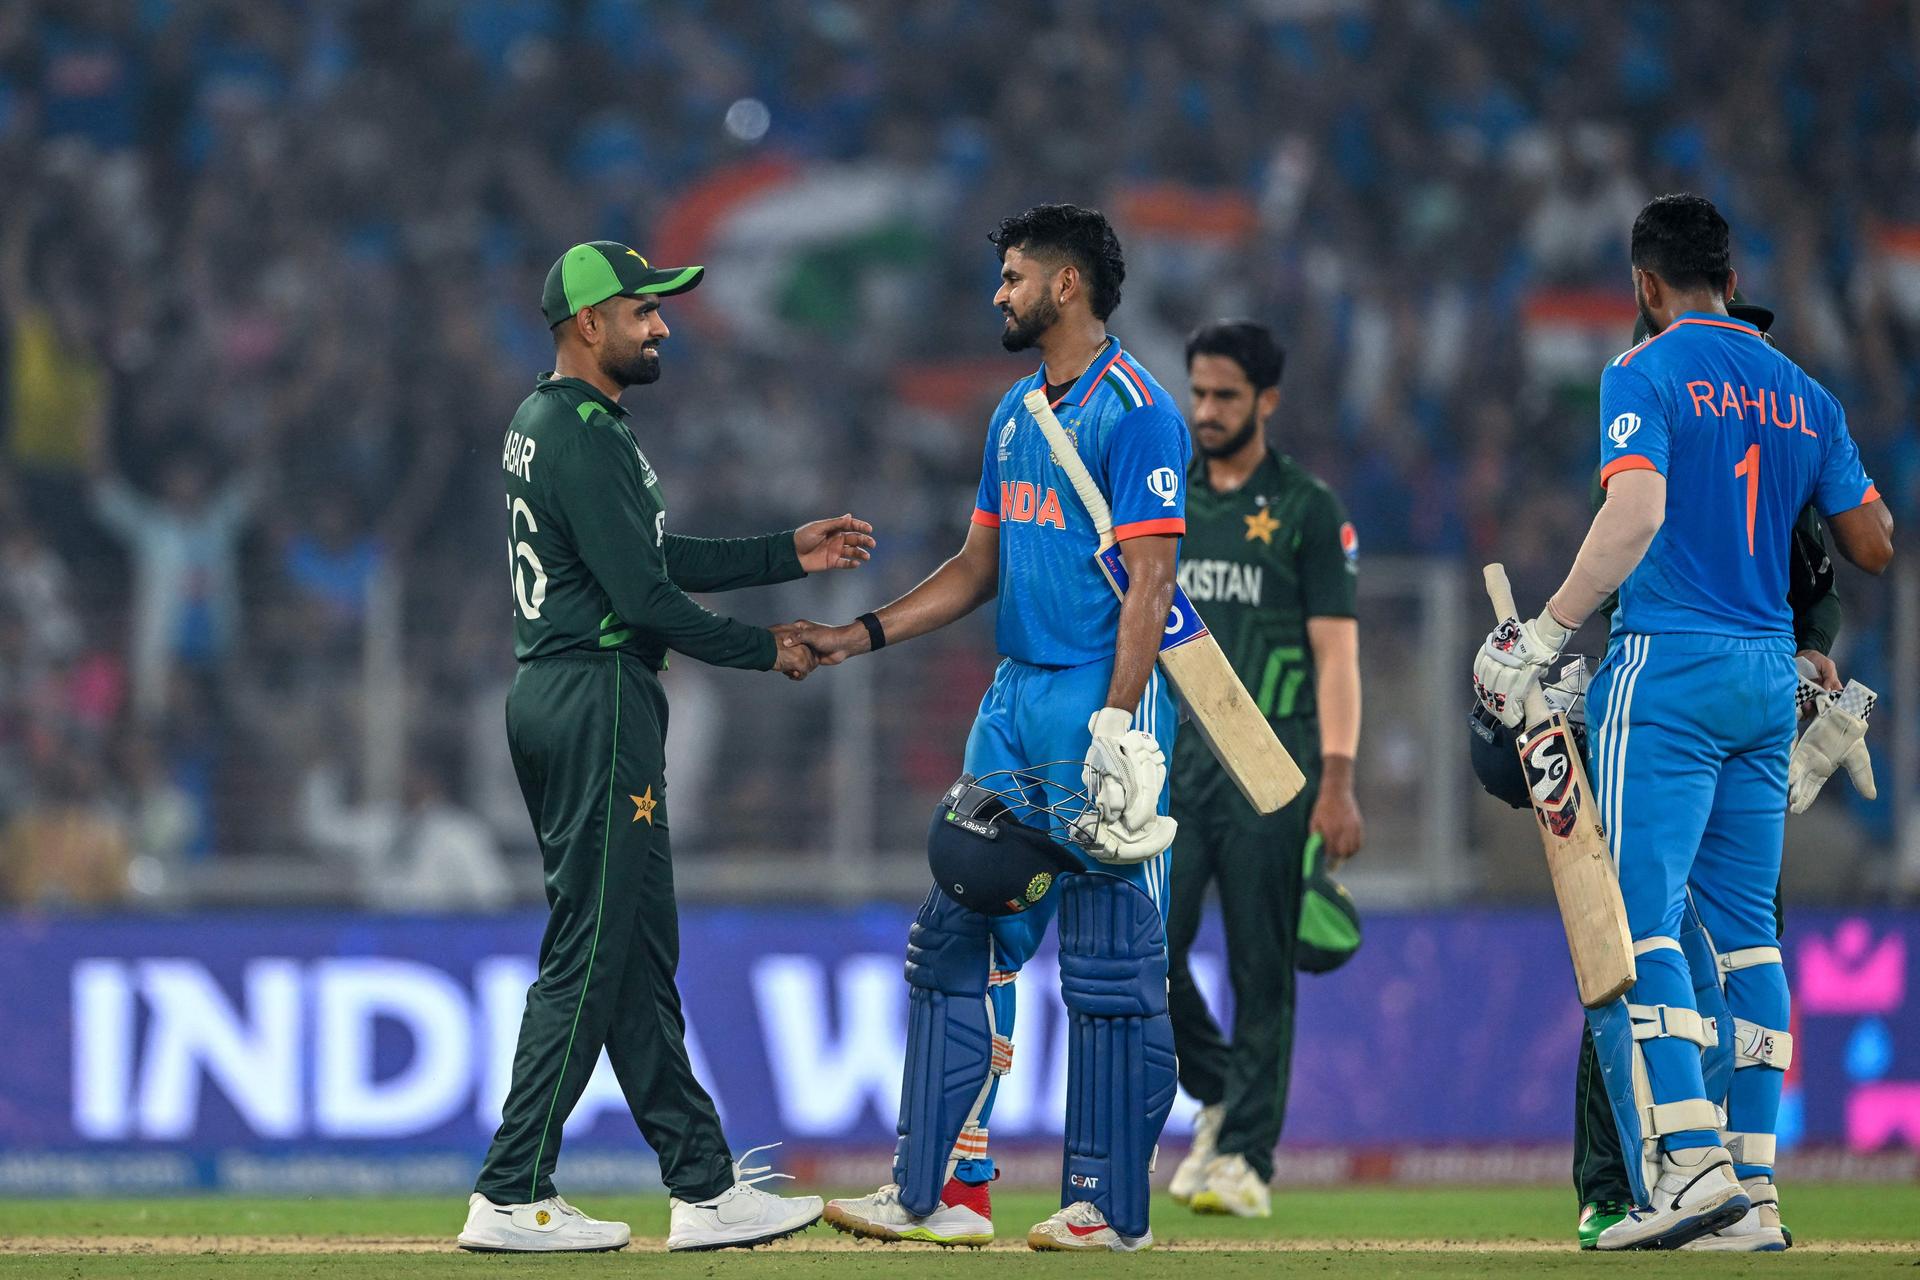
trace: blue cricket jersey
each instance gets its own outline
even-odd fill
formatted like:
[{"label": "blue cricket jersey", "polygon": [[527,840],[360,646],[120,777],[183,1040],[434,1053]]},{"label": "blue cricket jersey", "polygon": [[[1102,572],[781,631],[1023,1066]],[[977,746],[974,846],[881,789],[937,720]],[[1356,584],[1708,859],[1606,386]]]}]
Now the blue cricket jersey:
[{"label": "blue cricket jersey", "polygon": [[1658,334],[1616,358],[1603,372],[1601,387],[1601,484],[1624,470],[1654,469],[1668,478],[1665,521],[1638,567],[1625,579],[1612,625],[1613,633],[1701,633],[1739,637],[1794,636],[1788,596],[1791,529],[1810,500],[1825,517],[1857,507],[1879,496],[1863,469],[1840,405],[1826,389],[1764,340],[1755,326],[1720,315],[1689,312]]},{"label": "blue cricket jersey", "polygon": [[[989,424],[973,521],[1000,529],[997,647],[1001,655],[1035,665],[1067,667],[1113,657],[1120,603],[1094,562],[1099,539],[1066,474],[1053,461],[1041,430],[1023,404],[1024,395],[1044,383],[1044,368],[1017,383],[1004,395]],[[1190,451],[1190,435],[1171,395],[1109,336],[1090,367],[1052,407],[1112,509],[1115,538],[1184,533],[1186,467]]]}]

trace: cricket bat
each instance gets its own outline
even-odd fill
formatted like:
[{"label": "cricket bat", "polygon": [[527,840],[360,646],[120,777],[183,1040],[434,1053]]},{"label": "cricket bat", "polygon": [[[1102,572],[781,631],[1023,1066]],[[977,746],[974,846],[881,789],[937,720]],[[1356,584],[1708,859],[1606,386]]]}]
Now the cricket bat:
[{"label": "cricket bat", "polygon": [[[1527,695],[1517,748],[1569,947],[1581,1003],[1590,1009],[1603,1006],[1626,992],[1636,979],[1633,945],[1611,852],[1597,820],[1590,784],[1574,738],[1563,714],[1551,711],[1537,682]],[[1486,565],[1483,577],[1498,623],[1518,616],[1503,564]]]},{"label": "cricket bat", "polygon": [[[1185,594],[1177,587],[1157,658],[1170,684],[1186,705],[1202,739],[1253,808],[1263,815],[1278,811],[1297,796],[1305,786],[1304,775],[1279,740]],[[1111,511],[1067,433],[1054,414],[1042,390],[1034,390],[1023,401],[1045,435],[1056,463],[1063,469],[1091,519],[1101,542],[1096,561],[1118,597],[1125,597],[1128,577],[1113,534]]]}]

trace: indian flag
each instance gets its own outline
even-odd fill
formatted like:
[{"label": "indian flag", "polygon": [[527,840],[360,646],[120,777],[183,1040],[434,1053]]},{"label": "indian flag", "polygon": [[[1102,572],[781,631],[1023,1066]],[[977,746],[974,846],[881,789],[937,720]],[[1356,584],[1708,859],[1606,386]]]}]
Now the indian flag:
[{"label": "indian flag", "polygon": [[938,169],[889,163],[803,165],[770,157],[715,171],[678,201],[662,223],[656,255],[660,261],[705,263],[709,269],[702,288],[680,302],[727,330],[734,340],[769,350],[789,345],[797,336],[835,337],[857,330],[863,343],[886,349],[889,335],[907,336],[924,328],[920,279],[935,257],[936,237],[951,206],[950,181]]},{"label": "indian flag", "polygon": [[1597,385],[1601,370],[1610,360],[1629,347],[1638,312],[1627,291],[1556,289],[1540,289],[1525,299],[1521,306],[1523,360],[1530,380],[1543,386]]}]

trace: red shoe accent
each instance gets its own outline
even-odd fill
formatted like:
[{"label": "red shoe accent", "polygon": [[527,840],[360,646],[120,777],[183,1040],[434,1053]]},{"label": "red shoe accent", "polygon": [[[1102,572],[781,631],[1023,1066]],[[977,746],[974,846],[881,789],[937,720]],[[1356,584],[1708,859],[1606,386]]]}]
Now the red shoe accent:
[{"label": "red shoe accent", "polygon": [[1083,1226],[1072,1224],[1067,1224],[1070,1232],[1077,1236],[1086,1237],[1107,1229],[1107,1224],[1102,1223],[1097,1225]]},{"label": "red shoe accent", "polygon": [[941,1201],[944,1206],[958,1208],[962,1207],[970,1209],[986,1219],[991,1220],[989,1183],[969,1184],[955,1177],[948,1180],[941,1193]]}]

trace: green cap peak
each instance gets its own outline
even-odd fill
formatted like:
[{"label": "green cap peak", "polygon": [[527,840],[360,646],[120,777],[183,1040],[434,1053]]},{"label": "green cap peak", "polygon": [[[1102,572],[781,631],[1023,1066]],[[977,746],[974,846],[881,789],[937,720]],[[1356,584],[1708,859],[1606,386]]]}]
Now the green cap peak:
[{"label": "green cap peak", "polygon": [[613,241],[595,241],[574,245],[554,263],[547,276],[542,299],[542,311],[549,328],[571,317],[583,307],[592,306],[616,296],[666,296],[685,292],[699,285],[705,267],[655,268],[632,247]]}]

